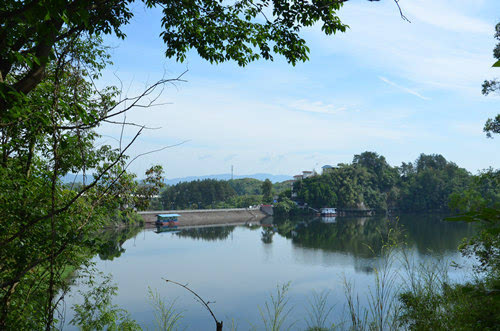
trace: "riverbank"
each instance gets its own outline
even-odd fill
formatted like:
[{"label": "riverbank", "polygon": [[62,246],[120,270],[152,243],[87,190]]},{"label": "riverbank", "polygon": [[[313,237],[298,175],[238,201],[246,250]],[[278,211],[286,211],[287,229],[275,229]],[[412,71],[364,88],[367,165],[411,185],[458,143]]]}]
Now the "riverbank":
[{"label": "riverbank", "polygon": [[216,225],[239,224],[251,222],[259,222],[267,216],[265,213],[256,208],[237,208],[233,209],[220,209],[198,210],[173,210],[151,211],[137,212],[143,218],[146,225],[154,225],[157,219],[156,215],[174,213],[181,215],[179,218],[179,227],[210,225]]}]

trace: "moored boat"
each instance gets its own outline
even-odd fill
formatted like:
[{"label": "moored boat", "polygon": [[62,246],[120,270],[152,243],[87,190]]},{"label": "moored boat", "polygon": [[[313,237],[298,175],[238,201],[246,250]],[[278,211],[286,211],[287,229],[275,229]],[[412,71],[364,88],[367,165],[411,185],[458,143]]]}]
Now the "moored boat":
[{"label": "moored boat", "polygon": [[155,223],[156,225],[161,226],[177,227],[179,224],[178,217],[182,216],[178,214],[157,214],[157,219]]},{"label": "moored boat", "polygon": [[326,217],[336,217],[337,215],[337,213],[336,208],[321,208],[320,211],[321,216]]}]

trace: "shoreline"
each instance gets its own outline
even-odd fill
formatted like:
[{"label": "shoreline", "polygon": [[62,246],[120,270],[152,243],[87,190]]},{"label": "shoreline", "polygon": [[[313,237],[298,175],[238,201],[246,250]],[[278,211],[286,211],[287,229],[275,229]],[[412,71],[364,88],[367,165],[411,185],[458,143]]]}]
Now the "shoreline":
[{"label": "shoreline", "polygon": [[259,222],[268,216],[268,215],[256,208],[237,208],[233,209],[221,209],[199,210],[173,210],[151,211],[137,212],[143,218],[145,227],[155,225],[157,214],[166,214],[173,213],[181,215],[179,218],[179,228],[183,227],[217,225],[232,225],[243,224],[251,222]]}]

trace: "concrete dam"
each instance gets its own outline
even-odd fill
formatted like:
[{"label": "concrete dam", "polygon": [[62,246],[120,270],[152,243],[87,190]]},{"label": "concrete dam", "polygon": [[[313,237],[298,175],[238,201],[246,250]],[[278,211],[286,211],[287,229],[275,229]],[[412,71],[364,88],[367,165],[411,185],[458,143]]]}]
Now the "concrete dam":
[{"label": "concrete dam", "polygon": [[237,224],[250,223],[254,222],[257,223],[268,216],[267,213],[257,208],[236,208],[232,209],[219,209],[197,210],[172,210],[148,211],[138,212],[138,214],[142,216],[147,226],[148,225],[154,225],[157,218],[156,214],[179,214],[179,227],[188,226],[216,225]]}]

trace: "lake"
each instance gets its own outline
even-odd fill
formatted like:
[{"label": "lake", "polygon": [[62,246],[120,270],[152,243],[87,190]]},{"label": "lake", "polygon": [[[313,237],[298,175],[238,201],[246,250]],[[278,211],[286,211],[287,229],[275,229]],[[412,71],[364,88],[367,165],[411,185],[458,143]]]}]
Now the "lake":
[{"label": "lake", "polygon": [[[229,330],[232,323],[236,323],[239,330],[262,329],[263,325],[260,312],[278,285],[290,283],[288,294],[288,307],[292,308],[287,324],[294,323],[292,330],[306,329],[309,305],[313,292],[329,291],[328,304],[334,306],[328,320],[337,324],[346,318],[345,280],[351,283],[359,299],[360,307],[368,307],[368,296],[373,287],[376,268],[380,268],[384,260],[381,253],[394,222],[380,217],[366,218],[341,218],[322,220],[305,219],[296,221],[274,222],[267,220],[268,225],[264,227],[254,225],[192,228],[174,232],[156,233],[156,229],[143,229],[126,241],[127,229],[108,231],[109,243],[94,260],[98,270],[111,274],[119,289],[113,302],[131,313],[144,329],[155,329],[153,310],[147,297],[148,287],[158,292],[168,302],[175,299],[175,308],[183,313],[182,326],[190,330],[215,330],[213,318],[187,290],[163,280],[167,278],[187,285],[207,301],[212,301],[210,305],[216,316],[224,321],[224,329]],[[431,264],[437,261],[455,262],[464,266],[460,269],[449,268],[449,277],[456,281],[462,281],[470,275],[470,263],[462,258],[456,249],[463,237],[473,235],[473,230],[470,225],[452,222],[443,222],[439,216],[401,216],[398,223],[402,231],[408,254],[415,263]],[[391,266],[399,285],[402,272],[401,261],[396,259]],[[64,303],[68,307],[82,299],[77,295],[69,295]],[[65,320],[70,321],[72,314],[71,309],[67,309]],[[75,284],[71,293],[75,293],[79,286]],[[66,325],[64,329],[73,330],[72,326]]]}]

